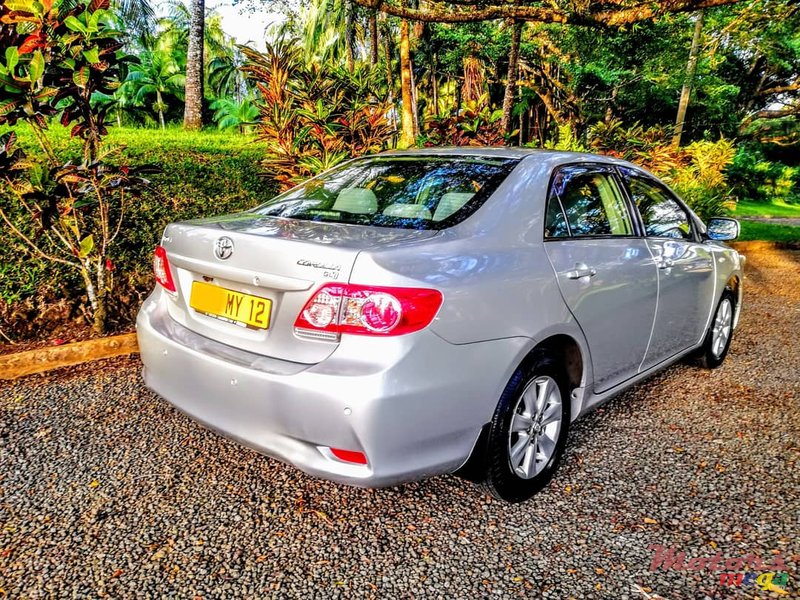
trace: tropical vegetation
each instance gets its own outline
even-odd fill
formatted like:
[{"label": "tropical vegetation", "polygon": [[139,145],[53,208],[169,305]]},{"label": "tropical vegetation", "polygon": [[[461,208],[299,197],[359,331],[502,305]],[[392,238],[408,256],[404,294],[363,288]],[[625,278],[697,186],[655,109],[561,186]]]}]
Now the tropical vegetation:
[{"label": "tropical vegetation", "polygon": [[[137,302],[149,286],[148,254],[165,222],[176,218],[248,207],[276,191],[357,155],[398,147],[453,145],[513,145],[611,154],[643,165],[667,180],[703,217],[729,213],[742,217],[793,217],[800,200],[800,5],[790,0],[668,0],[605,2],[462,2],[391,0],[314,0],[306,3],[236,0],[244,10],[282,10],[284,19],[252,44],[238,45],[217,13],[198,0],[48,0],[2,0],[0,22],[0,225],[11,240],[0,256],[0,331],[20,332],[20,315],[36,315],[44,306],[67,306],[70,318],[88,321],[99,331],[129,326]],[[800,239],[797,229],[756,221],[746,223],[744,236]],[[230,188],[216,186],[226,168],[230,179],[244,178]]]}]

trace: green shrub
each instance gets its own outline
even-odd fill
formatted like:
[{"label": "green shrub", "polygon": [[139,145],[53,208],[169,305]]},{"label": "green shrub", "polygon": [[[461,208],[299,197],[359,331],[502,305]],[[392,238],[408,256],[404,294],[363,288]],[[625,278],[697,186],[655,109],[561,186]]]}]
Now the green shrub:
[{"label": "green shrub", "polygon": [[780,162],[767,160],[760,145],[740,145],[728,170],[728,174],[733,193],[741,199],[757,202],[770,203],[776,202],[795,203],[800,203],[800,168],[788,166]]},{"label": "green shrub", "polygon": [[302,57],[302,48],[297,40],[283,37],[267,45],[264,54],[248,48],[242,48],[246,61],[242,71],[250,83],[257,87],[259,94],[256,104],[260,118],[255,130],[267,153],[264,165],[284,189],[337,165],[347,159],[387,148],[394,137],[394,126],[389,118],[391,107],[383,83],[383,74],[376,68],[360,65],[352,71],[325,63],[306,64]]},{"label": "green shrub", "polygon": [[[254,138],[231,132],[202,132],[190,133],[177,129],[163,131],[138,129],[111,129],[108,138],[112,144],[123,146],[120,159],[131,166],[154,165],[161,170],[148,176],[150,184],[137,199],[130,203],[124,216],[122,232],[110,256],[115,293],[109,304],[109,328],[116,330],[131,327],[141,301],[153,286],[151,263],[153,249],[158,243],[164,228],[169,222],[237,211],[257,205],[275,194],[277,186],[265,176],[261,164],[266,154]],[[8,238],[0,248],[0,288],[4,302],[33,306],[25,315],[38,315],[46,305],[57,299],[66,299],[71,307],[73,317],[80,317],[80,283],[70,270],[47,264],[26,254],[21,245]],[[81,151],[80,143],[70,139],[68,130],[52,125],[54,146],[79,160]],[[30,131],[20,127],[20,144],[31,152],[37,147]],[[46,335],[46,321],[22,328],[31,335]],[[10,310],[5,310],[5,322],[0,327],[7,332],[21,330],[20,324],[8,323]]]},{"label": "green shrub", "polygon": [[664,178],[703,220],[728,214],[730,205],[734,203],[724,171],[733,158],[735,150],[731,141],[722,139],[716,142],[706,141],[695,142],[679,150],[687,156],[684,164],[665,174]]},{"label": "green shrub", "polygon": [[426,123],[426,134],[419,140],[421,145],[426,147],[435,146],[494,146],[503,145],[505,141],[502,126],[502,110],[490,107],[488,103],[488,95],[484,95],[476,102],[465,102],[461,110],[454,109],[448,113],[437,116],[430,116]]},{"label": "green shrub", "polygon": [[607,122],[600,122],[589,128],[587,137],[591,151],[600,152],[628,160],[645,167],[668,183],[692,208],[704,220],[715,216],[726,215],[734,201],[726,175],[726,170],[734,158],[735,150],[732,141],[721,139],[715,142],[706,140],[698,141],[686,146],[676,148],[671,144],[669,128],[659,126],[646,128],[637,123],[625,128],[620,120],[613,119]]}]

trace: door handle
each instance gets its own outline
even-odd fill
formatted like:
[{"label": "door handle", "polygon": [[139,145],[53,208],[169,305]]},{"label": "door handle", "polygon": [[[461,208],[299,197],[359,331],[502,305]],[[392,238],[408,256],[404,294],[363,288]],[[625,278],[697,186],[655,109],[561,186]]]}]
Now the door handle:
[{"label": "door handle", "polygon": [[661,259],[657,264],[659,269],[666,269],[670,268],[674,266],[674,262],[670,259]]},{"label": "door handle", "polygon": [[596,276],[597,272],[595,268],[588,266],[582,263],[575,264],[575,269],[571,271],[565,272],[566,278],[575,280],[580,279],[584,277],[591,277]]}]

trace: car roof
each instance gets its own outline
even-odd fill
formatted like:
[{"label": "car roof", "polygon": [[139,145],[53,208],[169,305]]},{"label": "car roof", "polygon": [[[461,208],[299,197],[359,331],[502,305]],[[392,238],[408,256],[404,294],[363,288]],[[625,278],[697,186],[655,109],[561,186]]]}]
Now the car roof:
[{"label": "car roof", "polygon": [[466,146],[462,147],[437,147],[401,150],[391,150],[382,152],[376,156],[472,156],[488,158],[492,157],[496,158],[521,159],[536,156],[553,164],[558,164],[578,162],[599,162],[641,168],[628,162],[614,157],[589,153],[514,147],[481,147]]}]

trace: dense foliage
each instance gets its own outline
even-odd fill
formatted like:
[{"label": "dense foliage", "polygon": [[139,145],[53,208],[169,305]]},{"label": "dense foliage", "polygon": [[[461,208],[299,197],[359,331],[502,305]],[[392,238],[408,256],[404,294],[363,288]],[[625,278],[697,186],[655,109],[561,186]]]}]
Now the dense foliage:
[{"label": "dense foliage", "polygon": [[[109,257],[112,264],[113,291],[108,300],[108,330],[114,330],[129,327],[141,302],[152,287],[152,252],[166,224],[172,221],[234,211],[253,206],[271,197],[276,191],[274,184],[263,176],[259,163],[266,155],[253,138],[225,133],[187,133],[171,127],[164,132],[138,129],[112,129],[106,142],[121,148],[116,160],[133,168],[155,164],[170,166],[148,176],[150,183],[129,206],[123,218],[120,234]],[[79,277],[70,268],[29,259],[19,241],[9,238],[0,248],[0,329],[15,337],[66,336],[83,317]],[[68,129],[53,125],[51,137],[55,152],[72,160],[80,159],[82,148],[78,140],[70,138]],[[29,127],[20,127],[19,147],[28,153],[33,154],[39,146]]]},{"label": "dense foliage", "polygon": [[[13,149],[18,135],[13,129],[0,137],[5,164],[0,181],[0,192],[4,201],[0,207],[0,217],[12,239],[20,243],[25,255],[54,267],[64,267],[78,274],[87,297],[86,312],[98,334],[106,330],[107,298],[113,290],[113,264],[108,255],[120,232],[127,203],[147,181],[139,176],[141,170],[112,164],[105,160],[112,151],[100,148],[102,139],[108,132],[104,122],[107,111],[91,104],[92,93],[109,93],[117,87],[126,57],[108,10],[109,0],[21,2],[13,0],[0,7],[0,37],[5,47],[5,62],[0,73],[0,125],[16,126],[21,120],[29,125],[39,145],[39,155],[31,155]],[[70,136],[82,140],[82,155],[80,163],[65,159],[54,150],[49,134],[49,117],[56,117],[62,126],[71,126]]]},{"label": "dense foliage", "polygon": [[332,167],[348,158],[385,149],[393,134],[393,128],[388,118],[390,106],[379,85],[379,73],[365,66],[352,71],[339,67],[330,67],[320,63],[307,64],[302,59],[299,46],[292,39],[282,38],[268,45],[265,53],[244,49],[247,60],[243,68],[246,77],[258,90],[260,97],[257,105],[260,116],[256,131],[268,154],[265,165],[271,175],[285,188]]},{"label": "dense foliage", "polygon": [[[0,288],[5,326],[22,337],[73,317],[116,328],[128,326],[150,281],[150,254],[164,224],[170,220],[243,208],[350,157],[397,146],[510,145],[612,154],[639,163],[666,179],[704,218],[734,210],[738,201],[754,216],[776,206],[794,216],[800,201],[800,5],[791,0],[694,0],[599,3],[465,3],[355,0],[268,3],[286,13],[284,21],[267,33],[263,52],[236,45],[213,10],[206,11],[202,30],[196,28],[199,4],[173,0],[159,19],[146,0],[1,0],[0,11],[0,218],[10,241],[0,252]],[[205,122],[220,133],[191,134],[175,129],[199,86],[186,81],[201,61]],[[745,223],[745,237],[764,235],[766,225]],[[189,42],[203,47],[200,60],[190,59]],[[164,172],[153,172],[149,165],[170,165]],[[788,227],[780,239],[797,237]],[[263,9],[268,0],[249,0]]]}]

